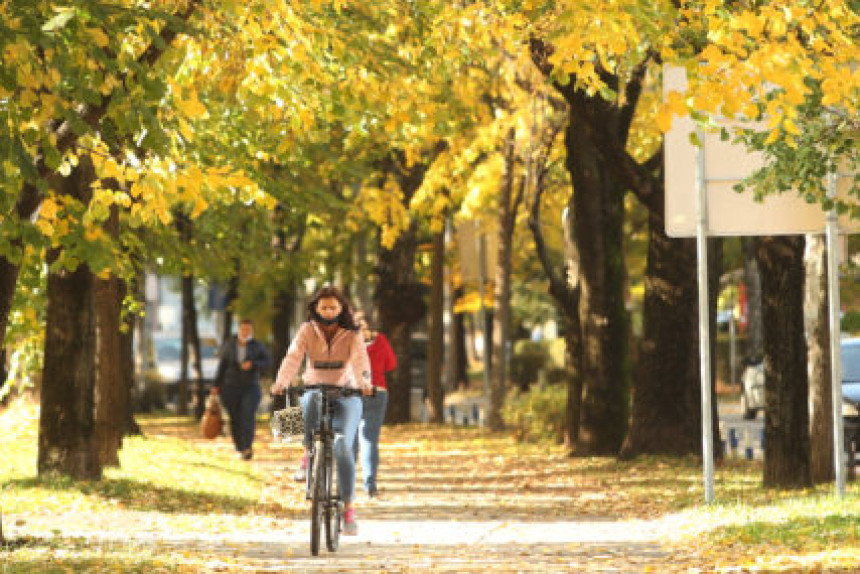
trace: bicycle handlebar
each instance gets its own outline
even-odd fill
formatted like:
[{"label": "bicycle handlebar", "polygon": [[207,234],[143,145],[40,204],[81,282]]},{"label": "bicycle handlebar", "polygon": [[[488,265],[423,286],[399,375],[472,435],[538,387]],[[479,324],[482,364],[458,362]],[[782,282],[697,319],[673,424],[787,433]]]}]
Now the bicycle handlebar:
[{"label": "bicycle handlebar", "polygon": [[355,396],[361,396],[362,392],[360,389],[356,389],[349,387],[343,387],[338,385],[322,383],[317,384],[308,384],[301,386],[291,388],[298,394],[302,394],[307,391],[312,390],[318,390],[330,392],[336,392],[344,397]]}]

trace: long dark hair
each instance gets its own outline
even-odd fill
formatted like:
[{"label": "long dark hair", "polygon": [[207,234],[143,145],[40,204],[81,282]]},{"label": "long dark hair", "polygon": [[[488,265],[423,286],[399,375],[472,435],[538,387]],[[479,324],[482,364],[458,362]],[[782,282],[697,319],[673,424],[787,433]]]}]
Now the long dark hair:
[{"label": "long dark hair", "polygon": [[337,324],[341,327],[348,330],[357,331],[358,327],[355,322],[351,305],[344,295],[335,286],[325,286],[320,289],[311,299],[308,303],[306,317],[308,321],[320,321],[321,318],[317,311],[317,305],[322,298],[333,298],[337,299],[342,308],[341,312],[337,319]]}]

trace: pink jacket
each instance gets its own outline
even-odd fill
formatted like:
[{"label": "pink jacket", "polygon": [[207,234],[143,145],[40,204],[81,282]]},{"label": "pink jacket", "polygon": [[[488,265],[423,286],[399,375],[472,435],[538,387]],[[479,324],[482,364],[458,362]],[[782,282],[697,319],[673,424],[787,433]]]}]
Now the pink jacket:
[{"label": "pink jacket", "polygon": [[323,383],[353,388],[372,389],[370,362],[360,332],[343,329],[339,329],[330,343],[326,339],[321,329],[312,320],[302,324],[291,344],[278,371],[275,384],[279,388],[289,388],[306,356],[307,364],[302,378],[304,383],[309,385]]}]

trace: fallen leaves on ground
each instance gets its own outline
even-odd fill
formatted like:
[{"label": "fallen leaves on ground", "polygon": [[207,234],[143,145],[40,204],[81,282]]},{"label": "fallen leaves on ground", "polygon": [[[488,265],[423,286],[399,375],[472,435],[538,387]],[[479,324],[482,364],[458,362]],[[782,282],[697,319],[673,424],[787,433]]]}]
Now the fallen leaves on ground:
[{"label": "fallen leaves on ground", "polygon": [[644,457],[627,463],[604,457],[570,458],[560,445],[523,443],[508,435],[473,428],[411,424],[383,429],[378,499],[357,496],[361,536],[343,540],[339,552],[312,558],[307,547],[308,509],[303,485],[291,479],[302,450],[297,444],[273,443],[261,421],[252,462],[238,461],[226,436],[210,442],[199,437],[195,423],[176,417],[141,417],[145,438],[128,439],[122,454],[122,469],[112,470],[101,484],[36,478],[34,434],[20,431],[28,419],[19,415],[14,440],[2,445],[14,460],[4,476],[5,533],[26,542],[0,552],[3,572],[24,572],[39,561],[78,571],[125,571],[232,572],[261,570],[418,572],[541,571],[709,572],[732,571],[849,571],[860,559],[857,531],[858,497],[854,484],[843,501],[830,496],[826,487],[796,494],[762,490],[759,463],[729,462],[717,470],[717,497],[725,503],[702,505],[700,462],[695,458]]}]

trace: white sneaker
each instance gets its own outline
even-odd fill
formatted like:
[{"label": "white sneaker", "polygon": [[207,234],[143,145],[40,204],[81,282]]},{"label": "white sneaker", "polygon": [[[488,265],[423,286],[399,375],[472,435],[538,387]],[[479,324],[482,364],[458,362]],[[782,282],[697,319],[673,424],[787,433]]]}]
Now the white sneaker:
[{"label": "white sneaker", "polygon": [[302,482],[306,481],[306,475],[307,477],[306,469],[301,466],[294,472],[293,479],[297,482]]},{"label": "white sneaker", "polygon": [[296,482],[306,481],[308,461],[307,455],[304,455],[301,460],[300,464],[295,473],[293,477]]}]

